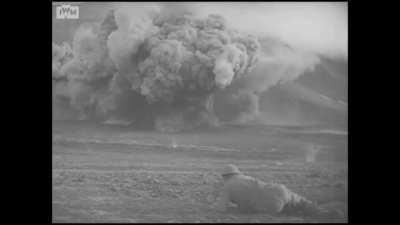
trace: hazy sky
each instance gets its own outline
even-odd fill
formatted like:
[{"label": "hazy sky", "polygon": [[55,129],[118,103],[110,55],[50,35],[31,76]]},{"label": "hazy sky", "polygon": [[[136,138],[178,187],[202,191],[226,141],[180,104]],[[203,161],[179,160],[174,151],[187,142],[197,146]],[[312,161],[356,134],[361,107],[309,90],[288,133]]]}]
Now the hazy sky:
[{"label": "hazy sky", "polygon": [[295,46],[303,49],[325,54],[332,56],[343,56],[347,57],[348,25],[347,2],[342,2],[311,3],[303,2],[286,2],[279,3],[273,2],[235,3],[224,2],[222,3],[186,3],[193,6],[194,10],[201,14],[216,13],[224,15],[227,19],[229,24],[241,30],[259,34],[264,33],[278,37]]},{"label": "hazy sky", "polygon": [[[313,52],[330,56],[347,58],[348,28],[348,14],[347,2],[236,2],[197,2],[175,3],[166,2],[162,3],[132,2],[134,3],[72,3],[80,6],[80,14],[81,20],[95,20],[100,19],[107,10],[111,8],[116,8],[132,14],[142,14],[151,10],[158,11],[164,6],[170,6],[174,14],[180,11],[189,11],[200,16],[215,13],[223,15],[227,20],[230,25],[240,30],[259,35],[266,34],[277,37],[285,41],[294,47]],[[58,23],[61,21],[54,21],[54,12],[53,14],[53,29],[58,29],[54,22]]]}]

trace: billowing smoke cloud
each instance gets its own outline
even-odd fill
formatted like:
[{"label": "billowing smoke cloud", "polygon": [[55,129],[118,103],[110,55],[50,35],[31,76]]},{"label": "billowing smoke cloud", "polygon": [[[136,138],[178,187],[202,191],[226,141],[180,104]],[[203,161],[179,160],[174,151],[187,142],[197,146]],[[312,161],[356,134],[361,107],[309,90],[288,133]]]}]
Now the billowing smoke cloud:
[{"label": "billowing smoke cloud", "polygon": [[170,3],[147,6],[143,11],[120,5],[109,12],[101,23],[84,23],[76,32],[71,47],[66,42],[60,45],[53,43],[53,106],[55,119],[75,118],[94,119],[103,121],[109,119],[120,119],[133,120],[137,126],[150,126],[162,131],[173,131],[192,128],[204,125],[216,125],[220,121],[239,121],[244,122],[257,116],[259,109],[259,94],[276,84],[293,80],[318,63],[318,58],[315,53],[291,46],[282,40],[272,36],[255,36],[232,29],[232,24],[219,14],[204,14],[193,4]]},{"label": "billowing smoke cloud", "polygon": [[245,76],[237,80],[228,88],[217,91],[215,95],[217,115],[221,115],[222,120],[240,122],[245,122],[254,119],[259,113],[259,97],[261,93],[267,90],[271,87],[278,84],[293,81],[306,71],[313,70],[314,66],[319,63],[319,58],[314,54],[307,53],[294,49],[278,40],[264,37],[259,39],[260,43],[262,47],[262,51],[259,55],[257,64],[254,69]]},{"label": "billowing smoke cloud", "polygon": [[215,93],[215,110],[221,119],[227,121],[245,122],[253,119],[259,114],[259,95],[270,87],[282,83],[293,81],[306,72],[312,70],[320,62],[319,55],[332,58],[347,58],[347,3],[255,3],[251,4],[243,3],[192,3],[184,7],[199,16],[203,16],[212,13],[217,13],[229,19],[227,24],[239,30],[249,32],[257,36],[261,45],[261,49],[256,66],[245,78],[239,79],[227,88]]},{"label": "billowing smoke cloud", "polygon": [[110,12],[101,24],[84,24],[75,32],[72,49],[66,42],[59,46],[53,43],[53,81],[56,83],[53,86],[53,94],[56,99],[55,104],[59,101],[69,101],[70,106],[78,113],[81,118],[97,117],[99,113],[104,113],[107,109],[105,102],[109,99],[109,82],[117,70],[108,55],[108,50],[106,45],[109,34],[117,28],[114,18],[113,11]]},{"label": "billowing smoke cloud", "polygon": [[250,4],[243,2],[204,3],[200,2],[190,4],[191,9],[199,15],[206,15],[210,13],[217,13],[229,19],[227,24],[239,30],[249,32],[259,37],[264,36],[268,36],[280,39],[294,48],[299,50],[336,58],[347,58],[348,28],[347,2],[255,2]]},{"label": "billowing smoke cloud", "polygon": [[131,117],[131,119],[142,120],[142,114],[148,114],[149,120],[155,123],[156,128],[163,130],[172,128],[181,129],[187,125],[192,126],[197,126],[204,122],[214,121],[206,106],[208,97],[218,89],[223,89],[230,85],[232,81],[246,75],[254,66],[259,48],[259,44],[256,38],[248,35],[243,35],[227,27],[224,19],[217,15],[210,15],[203,19],[198,19],[185,12],[179,15],[169,13],[169,6],[154,18],[144,18],[137,23],[120,12],[115,16],[113,10],[109,13],[101,24],[84,24],[75,33],[72,50],[67,44],[60,46],[54,44],[53,75],[56,96],[69,98],[71,107],[77,110],[82,117],[89,118],[103,119],[114,115]]}]

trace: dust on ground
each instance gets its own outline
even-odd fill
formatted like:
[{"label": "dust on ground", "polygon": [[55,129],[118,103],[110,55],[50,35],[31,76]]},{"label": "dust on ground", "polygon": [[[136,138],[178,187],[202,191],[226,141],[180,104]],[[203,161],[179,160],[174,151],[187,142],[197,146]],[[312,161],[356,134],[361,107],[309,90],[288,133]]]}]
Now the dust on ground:
[{"label": "dust on ground", "polygon": [[[167,134],[90,125],[53,123],[53,168],[52,177],[53,189],[52,198],[53,222],[127,222],[176,223],[180,222],[199,223],[230,222],[234,223],[311,222],[347,222],[347,212],[343,219],[327,219],[278,216],[271,216],[263,214],[244,214],[236,212],[217,212],[211,208],[211,204],[216,200],[222,181],[216,170],[227,163],[235,164],[245,173],[265,181],[271,180],[284,184],[294,191],[320,204],[335,202],[343,202],[347,206],[347,161],[343,159],[347,152],[347,136],[295,135],[284,133],[271,129],[252,131],[207,132],[203,133]],[[302,146],[307,146],[310,142],[329,147],[322,148],[314,162],[307,162],[306,150],[302,150]]]}]

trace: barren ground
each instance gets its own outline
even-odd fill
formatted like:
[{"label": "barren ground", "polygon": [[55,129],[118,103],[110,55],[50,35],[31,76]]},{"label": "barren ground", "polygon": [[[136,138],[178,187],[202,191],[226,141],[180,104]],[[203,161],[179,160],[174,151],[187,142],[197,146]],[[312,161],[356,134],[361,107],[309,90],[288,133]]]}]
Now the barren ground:
[{"label": "barren ground", "polygon": [[[123,127],[86,124],[53,122],[53,201],[53,222],[188,222],[192,223],[215,222],[347,222],[347,209],[343,219],[335,220],[323,220],[316,218],[309,218],[278,216],[273,217],[261,214],[243,214],[236,212],[216,212],[210,207],[217,196],[221,181],[216,170],[227,163],[234,163],[245,173],[265,181],[272,180],[285,184],[291,189],[320,204],[336,202],[342,202],[347,206],[347,135],[340,134],[308,133],[274,127],[242,128],[233,128],[222,131],[203,131],[180,134],[163,134],[147,131],[137,131]],[[318,152],[315,162],[306,162],[306,151],[303,146],[308,143],[312,143],[326,146]]]}]

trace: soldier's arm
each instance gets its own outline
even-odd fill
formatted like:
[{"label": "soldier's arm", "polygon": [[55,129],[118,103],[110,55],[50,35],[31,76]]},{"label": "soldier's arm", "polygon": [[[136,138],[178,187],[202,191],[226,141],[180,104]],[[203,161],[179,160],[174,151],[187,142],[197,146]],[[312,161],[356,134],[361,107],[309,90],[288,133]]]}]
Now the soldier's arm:
[{"label": "soldier's arm", "polygon": [[221,211],[225,211],[228,206],[230,201],[229,198],[229,192],[228,194],[227,190],[223,189],[220,193],[220,195],[217,200],[216,203],[214,203],[212,207],[217,210]]}]

